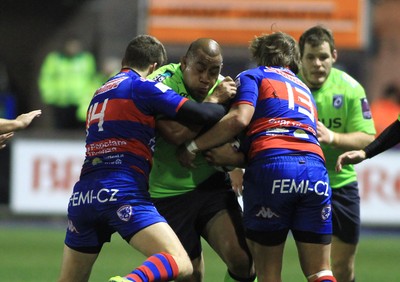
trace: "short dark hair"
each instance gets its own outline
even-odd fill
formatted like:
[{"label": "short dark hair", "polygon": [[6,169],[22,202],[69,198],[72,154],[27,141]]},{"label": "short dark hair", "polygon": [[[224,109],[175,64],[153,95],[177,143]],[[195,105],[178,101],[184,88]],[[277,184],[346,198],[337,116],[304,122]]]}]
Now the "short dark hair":
[{"label": "short dark hair", "polygon": [[383,97],[388,98],[395,98],[400,100],[400,88],[395,84],[397,83],[389,83],[384,89],[383,93]]},{"label": "short dark hair", "polygon": [[300,57],[298,49],[297,43],[293,37],[285,33],[281,32],[275,32],[271,34],[265,34],[254,38],[249,47],[251,53],[253,58],[256,62],[258,66],[274,66],[289,67],[294,73],[298,73],[300,62]]},{"label": "short dark hair", "polygon": [[122,61],[122,65],[129,67],[134,67],[140,70],[144,70],[151,64],[156,63],[160,66],[164,65],[167,61],[167,56],[165,48],[161,42],[153,36],[147,35],[138,35],[130,41],[126,49],[124,57]]},{"label": "short dark hair", "polygon": [[304,55],[304,50],[306,42],[307,43],[311,45],[313,47],[319,46],[323,44],[323,42],[328,42],[329,45],[331,50],[332,55],[335,49],[335,43],[333,33],[328,29],[320,25],[317,25],[305,31],[301,36],[299,40],[299,46],[301,57]]}]

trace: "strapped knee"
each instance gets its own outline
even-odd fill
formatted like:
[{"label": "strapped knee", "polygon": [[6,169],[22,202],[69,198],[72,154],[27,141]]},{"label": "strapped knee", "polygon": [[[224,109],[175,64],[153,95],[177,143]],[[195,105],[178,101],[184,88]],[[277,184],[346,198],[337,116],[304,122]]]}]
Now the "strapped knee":
[{"label": "strapped knee", "polygon": [[311,281],[316,282],[336,282],[336,280],[331,270],[321,270],[323,271],[319,271],[319,272],[308,276],[307,279],[314,279]]}]

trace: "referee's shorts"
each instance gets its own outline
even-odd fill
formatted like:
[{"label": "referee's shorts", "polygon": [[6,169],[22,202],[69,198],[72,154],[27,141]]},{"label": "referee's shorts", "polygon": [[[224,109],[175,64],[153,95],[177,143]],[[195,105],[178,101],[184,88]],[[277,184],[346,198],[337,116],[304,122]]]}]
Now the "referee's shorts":
[{"label": "referee's shorts", "polygon": [[361,223],[360,218],[360,199],[358,186],[358,182],[354,182],[339,188],[332,188],[332,196],[331,200],[332,208],[332,216],[333,236],[337,237],[342,241],[349,244],[357,244],[359,240],[360,232],[360,227]]}]

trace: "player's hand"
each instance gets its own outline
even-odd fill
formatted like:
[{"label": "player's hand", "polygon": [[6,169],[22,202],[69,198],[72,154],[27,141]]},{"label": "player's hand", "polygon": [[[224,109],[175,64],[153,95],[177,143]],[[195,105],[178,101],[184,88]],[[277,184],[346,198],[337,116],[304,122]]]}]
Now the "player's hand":
[{"label": "player's hand", "polygon": [[42,112],[40,111],[42,110],[36,110],[23,114],[19,115],[16,119],[20,124],[20,125],[19,129],[23,129],[27,127],[32,121],[35,118],[40,116]]},{"label": "player's hand", "polygon": [[183,167],[192,168],[196,168],[196,167],[193,163],[194,159],[196,158],[196,154],[189,152],[186,147],[185,144],[181,144],[183,145],[179,146],[176,152],[176,157],[177,155],[178,160]]},{"label": "player's hand", "polygon": [[229,172],[228,173],[230,177],[231,183],[232,188],[237,196],[241,196],[243,193],[243,173],[244,175],[243,169],[239,168],[235,168],[235,169]]},{"label": "player's hand", "polygon": [[317,124],[317,133],[318,141],[321,143],[328,144],[332,144],[332,143],[334,140],[334,132],[327,128],[322,122],[318,121]]},{"label": "player's hand", "polygon": [[216,103],[223,104],[227,102],[236,96],[236,92],[237,90],[236,85],[234,81],[231,77],[227,76],[224,80],[220,82],[214,90],[212,94],[210,96],[209,95],[205,101]]},{"label": "player's hand", "polygon": [[205,159],[212,165],[219,166],[239,166],[243,165],[244,159],[244,155],[241,151],[240,153],[237,148],[233,147],[231,143],[229,142],[225,144],[211,149],[204,152]]},{"label": "player's hand", "polygon": [[366,154],[364,150],[355,150],[353,151],[349,151],[342,154],[338,157],[335,168],[336,172],[340,172],[342,170],[342,166],[348,164],[356,164],[361,162],[366,159]]},{"label": "player's hand", "polygon": [[0,136],[0,149],[4,149],[2,148],[6,147],[6,143],[9,139],[13,137],[14,133],[13,132],[10,132],[2,134]]}]

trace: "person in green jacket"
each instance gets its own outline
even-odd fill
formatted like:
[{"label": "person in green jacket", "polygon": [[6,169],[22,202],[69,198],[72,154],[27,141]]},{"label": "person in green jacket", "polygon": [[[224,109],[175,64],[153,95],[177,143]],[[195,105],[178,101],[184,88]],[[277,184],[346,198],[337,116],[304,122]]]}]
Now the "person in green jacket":
[{"label": "person in green jacket", "polygon": [[[192,276],[189,281],[201,282],[204,278],[204,265],[201,242],[202,236],[227,265],[227,271],[224,281],[254,281],[255,275],[252,259],[245,241],[241,209],[226,173],[218,171],[200,155],[195,160],[196,168],[186,168],[181,166],[175,155],[178,146],[189,140],[193,139],[203,129],[189,124],[184,125],[177,122],[159,117],[156,123],[156,128],[160,134],[156,138],[152,169],[149,180],[149,192],[158,211],[164,216],[179,238],[189,255],[194,269]],[[219,44],[212,39],[200,38],[192,43],[179,63],[171,64],[162,67],[153,73],[149,77],[161,82],[168,86],[181,95],[198,102],[204,102],[214,100],[224,103],[221,93],[232,92],[228,97],[233,97],[236,93],[236,87],[234,81],[228,77],[224,78],[219,74],[222,68],[223,60]]]},{"label": "person in green jacket", "polygon": [[97,73],[95,56],[89,52],[84,50],[82,43],[78,38],[72,36],[67,38],[61,51],[52,51],[46,57],[41,67],[39,79],[39,88],[42,100],[44,104],[50,107],[53,112],[53,121],[57,129],[69,129],[84,128],[85,115],[83,118],[78,115],[77,110],[83,102],[88,101],[84,96],[92,95],[95,89],[99,86],[96,79]]},{"label": "person in green jacket", "polygon": [[303,33],[300,38],[299,43],[302,65],[300,69],[299,77],[310,89],[316,102],[318,113],[318,140],[321,144],[326,160],[326,164],[332,189],[332,214],[333,232],[331,252],[332,270],[338,282],[346,282],[355,281],[355,273],[354,269],[356,252],[360,230],[360,201],[356,171],[352,165],[345,166],[340,173],[336,173],[335,168],[337,157],[345,151],[361,149],[374,140],[374,136],[376,133],[366,94],[363,87],[351,76],[333,66],[337,59],[337,52],[335,48],[334,38],[331,31],[321,26],[314,26]]}]

